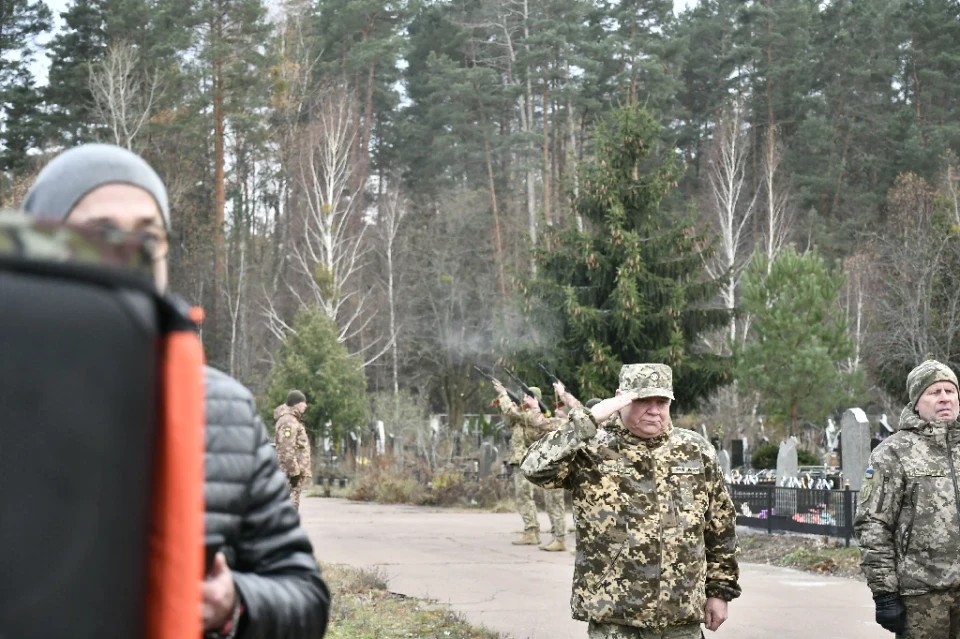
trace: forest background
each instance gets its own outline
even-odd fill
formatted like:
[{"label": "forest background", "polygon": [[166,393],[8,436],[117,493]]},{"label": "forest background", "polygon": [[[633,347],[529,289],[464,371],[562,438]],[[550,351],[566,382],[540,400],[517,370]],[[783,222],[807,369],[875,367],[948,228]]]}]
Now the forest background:
[{"label": "forest background", "polygon": [[308,421],[315,434],[336,438],[365,429],[372,416],[399,426],[439,411],[457,425],[468,412],[489,412],[490,389],[471,373],[473,365],[507,364],[541,387],[549,386],[535,364],[542,361],[582,398],[612,393],[622,362],[665,361],[675,368],[679,409],[724,435],[797,432],[858,403],[873,413],[899,414],[906,371],[927,355],[960,366],[960,249],[960,116],[960,2],[953,0],[698,0],[676,7],[668,0],[76,0],[9,0],[0,4],[0,206],[16,206],[40,167],[61,148],[97,139],[125,146],[146,157],[168,184],[173,218],[172,288],[207,311],[201,334],[209,361],[248,384],[270,408],[295,384],[312,397]]}]

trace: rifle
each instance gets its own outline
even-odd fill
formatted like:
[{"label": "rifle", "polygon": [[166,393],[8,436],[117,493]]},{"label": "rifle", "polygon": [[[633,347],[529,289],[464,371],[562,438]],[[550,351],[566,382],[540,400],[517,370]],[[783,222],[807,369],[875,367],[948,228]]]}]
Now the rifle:
[{"label": "rifle", "polygon": [[538,362],[538,366],[543,373],[545,374],[552,384],[561,383],[561,380],[558,378],[547,369],[546,369],[542,363]]},{"label": "rifle", "polygon": [[[519,384],[523,393],[529,396],[536,398],[536,397],[526,384],[508,369],[504,368],[503,370],[515,381]],[[545,416],[550,416],[550,411],[542,401],[543,400],[538,399],[538,404],[541,411]]]},{"label": "rifle", "polygon": [[[508,396],[517,406],[522,408],[523,404],[522,400],[514,393],[508,389],[505,388],[506,392]],[[490,375],[477,366],[472,367],[492,384],[499,381],[491,375]]]}]

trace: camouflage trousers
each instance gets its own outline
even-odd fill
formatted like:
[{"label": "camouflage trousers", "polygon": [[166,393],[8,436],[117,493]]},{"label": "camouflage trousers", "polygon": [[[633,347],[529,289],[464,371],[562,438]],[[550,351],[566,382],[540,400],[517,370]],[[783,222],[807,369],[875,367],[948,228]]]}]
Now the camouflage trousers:
[{"label": "camouflage trousers", "polygon": [[703,635],[699,624],[669,628],[662,631],[656,631],[615,624],[600,624],[593,622],[588,623],[588,639],[702,639]]},{"label": "camouflage trousers", "polygon": [[907,611],[906,618],[906,633],[897,635],[897,639],[960,639],[960,592],[933,592],[922,595],[902,597]]},{"label": "camouflage trousers", "polygon": [[[534,484],[527,480],[519,470],[514,468],[513,476],[516,502],[518,511],[522,518],[525,531],[539,531],[539,525],[534,495],[534,491],[538,489]],[[553,537],[560,540],[566,535],[565,516],[564,489],[542,489],[546,510],[551,523]]]},{"label": "camouflage trousers", "polygon": [[302,489],[303,479],[302,475],[292,477],[288,476],[288,482],[290,498],[296,510],[299,511],[300,498]]}]

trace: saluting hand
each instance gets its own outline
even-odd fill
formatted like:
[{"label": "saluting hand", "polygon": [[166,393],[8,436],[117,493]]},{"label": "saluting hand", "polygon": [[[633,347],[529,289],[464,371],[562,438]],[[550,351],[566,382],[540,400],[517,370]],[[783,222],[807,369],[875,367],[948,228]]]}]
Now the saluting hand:
[{"label": "saluting hand", "polygon": [[599,424],[609,419],[614,414],[632,403],[637,398],[635,392],[626,392],[602,401],[595,405],[590,411],[594,418]]}]

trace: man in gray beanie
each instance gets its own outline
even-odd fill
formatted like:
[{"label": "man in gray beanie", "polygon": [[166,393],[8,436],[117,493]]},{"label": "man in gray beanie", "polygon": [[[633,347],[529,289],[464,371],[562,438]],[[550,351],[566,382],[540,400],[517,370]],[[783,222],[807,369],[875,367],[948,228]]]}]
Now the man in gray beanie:
[{"label": "man in gray beanie", "polygon": [[60,154],[41,171],[22,204],[24,211],[36,218],[53,221],[69,221],[76,224],[94,224],[115,226],[124,231],[142,233],[150,239],[153,248],[155,281],[160,289],[165,289],[167,280],[168,233],[170,226],[167,192],[161,179],[143,159],[129,151],[115,146],[103,144],[90,144],[73,148]]},{"label": "man in gray beanie", "polygon": [[957,423],[960,407],[957,376],[949,367],[935,360],[926,360],[912,370],[907,377],[906,389],[909,400],[901,415],[899,430],[880,444],[872,453],[858,501],[855,530],[862,556],[861,565],[876,604],[876,622],[902,639],[956,639],[960,621],[960,493],[955,459],[960,458],[960,430]]},{"label": "man in gray beanie", "polygon": [[[251,393],[236,380],[209,366],[205,371],[206,408],[205,519],[207,535],[220,535],[226,541],[203,585],[202,615],[206,637],[284,637],[288,639],[313,639],[324,634],[329,612],[329,594],[319,572],[311,544],[288,497],[287,478],[281,470]],[[166,189],[158,175],[141,157],[113,145],[93,144],[73,148],[60,154],[41,171],[22,205],[28,215],[46,220],[109,226],[146,236],[152,244],[156,284],[162,290],[166,288],[170,221]]]}]

